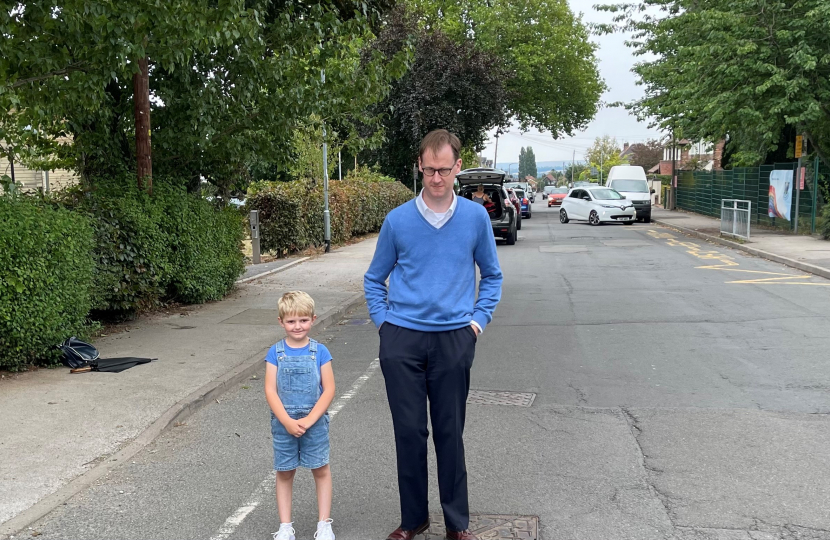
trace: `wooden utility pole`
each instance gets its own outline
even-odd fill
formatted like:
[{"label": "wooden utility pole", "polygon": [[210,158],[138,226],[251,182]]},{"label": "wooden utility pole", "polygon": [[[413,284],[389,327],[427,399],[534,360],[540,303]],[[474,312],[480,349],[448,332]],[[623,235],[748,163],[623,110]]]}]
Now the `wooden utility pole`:
[{"label": "wooden utility pole", "polygon": [[134,75],[134,105],[137,173],[138,189],[144,189],[152,195],[152,170],[150,133],[151,127],[150,116],[148,58],[138,59],[139,72]]}]

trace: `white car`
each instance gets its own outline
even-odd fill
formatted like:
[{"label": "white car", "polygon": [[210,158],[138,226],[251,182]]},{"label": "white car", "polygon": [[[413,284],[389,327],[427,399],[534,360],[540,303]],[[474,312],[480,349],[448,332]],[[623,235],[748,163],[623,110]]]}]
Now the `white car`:
[{"label": "white car", "polygon": [[599,225],[606,222],[620,222],[631,225],[636,219],[636,210],[634,204],[615,190],[605,187],[595,186],[597,187],[576,187],[570,190],[568,196],[563,199],[560,210],[560,223],[567,223],[571,220],[586,220],[592,225]]}]

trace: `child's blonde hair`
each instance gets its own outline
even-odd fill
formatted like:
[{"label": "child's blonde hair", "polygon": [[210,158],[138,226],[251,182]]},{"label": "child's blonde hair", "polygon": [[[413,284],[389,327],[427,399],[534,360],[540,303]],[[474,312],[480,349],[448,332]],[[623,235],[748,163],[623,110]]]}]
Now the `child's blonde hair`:
[{"label": "child's blonde hair", "polygon": [[284,319],[288,315],[307,316],[313,317],[315,314],[315,303],[311,296],[302,291],[292,291],[284,294],[278,301],[278,314],[280,319]]}]

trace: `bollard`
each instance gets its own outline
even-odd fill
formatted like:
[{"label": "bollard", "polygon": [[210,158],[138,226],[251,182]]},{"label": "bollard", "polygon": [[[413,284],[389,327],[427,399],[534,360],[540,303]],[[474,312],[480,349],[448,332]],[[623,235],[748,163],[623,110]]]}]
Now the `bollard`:
[{"label": "bollard", "polygon": [[250,212],[249,219],[251,231],[252,249],[253,254],[252,255],[253,264],[261,264],[260,247],[260,240],[258,216],[258,210],[251,210]]}]

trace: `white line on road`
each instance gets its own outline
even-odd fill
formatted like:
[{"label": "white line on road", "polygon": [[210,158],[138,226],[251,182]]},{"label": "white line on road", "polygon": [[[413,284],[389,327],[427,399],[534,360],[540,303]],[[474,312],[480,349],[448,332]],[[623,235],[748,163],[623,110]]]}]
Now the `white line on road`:
[{"label": "white line on road", "polygon": [[[272,470],[267,477],[262,481],[252,493],[246,502],[241,506],[228,518],[210,540],[225,540],[229,538],[253,510],[257,508],[266,497],[273,493],[276,473]],[[334,418],[342,409],[357,393],[360,389],[372,376],[379,367],[379,359],[375,358],[370,364],[365,372],[355,381],[350,389],[336,400],[329,408],[330,419]]]},{"label": "white line on road", "polygon": [[333,419],[346,404],[352,399],[367,380],[372,376],[379,366],[379,359],[377,358],[372,361],[364,374],[362,375],[355,381],[350,390],[343,394],[334,404],[330,406],[329,411],[330,418]]}]

